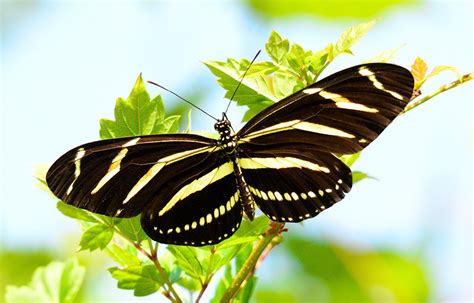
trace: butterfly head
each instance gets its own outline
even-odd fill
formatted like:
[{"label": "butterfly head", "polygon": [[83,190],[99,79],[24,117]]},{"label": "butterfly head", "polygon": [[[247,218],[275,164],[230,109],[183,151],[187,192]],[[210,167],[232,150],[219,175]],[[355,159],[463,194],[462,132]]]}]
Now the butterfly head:
[{"label": "butterfly head", "polygon": [[214,126],[215,130],[219,133],[219,143],[223,148],[229,152],[233,152],[236,146],[235,138],[233,130],[230,122],[226,116],[227,115],[223,114],[223,118],[217,121]]}]

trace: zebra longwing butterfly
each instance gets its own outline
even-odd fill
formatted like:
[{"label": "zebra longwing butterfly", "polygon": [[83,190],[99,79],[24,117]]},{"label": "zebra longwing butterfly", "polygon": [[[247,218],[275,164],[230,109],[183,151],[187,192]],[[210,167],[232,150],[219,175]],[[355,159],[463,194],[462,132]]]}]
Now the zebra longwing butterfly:
[{"label": "zebra longwing butterfly", "polygon": [[245,212],[247,219],[253,220],[256,204],[264,214],[276,222],[298,222],[313,217],[342,199],[352,186],[351,170],[334,154],[351,154],[360,151],[374,140],[406,106],[413,93],[414,82],[412,74],[404,68],[393,64],[374,63],[352,67],[336,73],[305,88],[268,107],[253,118],[235,134],[225,114],[214,126],[220,136],[218,140],[192,134],[151,135],[98,141],[82,145],[71,150],[58,159],[49,169],[46,179],[48,186],[56,196],[68,204],[100,214],[123,218],[141,215],[141,224],[149,237],[159,242],[181,245],[200,246],[218,243],[232,235],[238,228]]}]

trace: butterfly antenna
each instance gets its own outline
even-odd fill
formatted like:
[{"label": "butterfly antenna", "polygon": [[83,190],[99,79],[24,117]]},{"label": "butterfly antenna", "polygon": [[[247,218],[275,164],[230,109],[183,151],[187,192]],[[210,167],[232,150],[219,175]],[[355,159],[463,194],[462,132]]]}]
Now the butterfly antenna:
[{"label": "butterfly antenna", "polygon": [[156,86],[172,94],[182,100],[189,104],[195,108],[202,112],[216,121],[218,121],[218,119],[214,117],[196,105],[189,101],[172,91],[152,81],[147,81],[147,82]]},{"label": "butterfly antenna", "polygon": [[236,94],[248,71],[258,56],[261,52],[261,50],[259,50],[250,63],[243,75],[241,79],[233,93],[230,99],[226,108],[225,112],[226,114],[228,110],[232,101]]}]

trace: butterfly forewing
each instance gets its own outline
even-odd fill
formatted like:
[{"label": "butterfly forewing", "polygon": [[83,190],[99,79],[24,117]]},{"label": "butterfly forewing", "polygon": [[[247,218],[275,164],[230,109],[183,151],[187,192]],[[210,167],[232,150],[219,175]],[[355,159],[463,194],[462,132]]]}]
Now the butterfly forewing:
[{"label": "butterfly forewing", "polygon": [[198,136],[181,134],[179,135],[160,135],[140,137],[116,139],[93,142],[76,148],[70,151],[57,160],[48,171],[46,180],[49,187],[57,197],[69,204],[97,213],[111,216],[124,217],[131,217],[140,214],[157,192],[170,190],[162,184],[169,184],[168,180],[176,175],[176,172],[183,168],[192,168],[215,152],[214,140]]},{"label": "butterfly forewing", "polygon": [[357,66],[341,71],[311,85],[271,106],[264,110],[247,123],[238,134],[241,144],[251,143],[256,145],[304,143],[312,144],[318,150],[334,153],[347,154],[358,152],[375,139],[383,130],[403,109],[410,100],[413,90],[413,77],[409,71],[396,65],[375,63]]}]

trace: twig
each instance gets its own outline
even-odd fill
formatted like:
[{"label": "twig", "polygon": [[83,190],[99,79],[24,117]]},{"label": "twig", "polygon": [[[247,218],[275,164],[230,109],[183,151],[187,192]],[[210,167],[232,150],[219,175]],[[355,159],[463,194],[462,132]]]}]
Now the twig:
[{"label": "twig", "polygon": [[443,92],[453,88],[463,83],[474,79],[474,73],[470,73],[463,75],[461,78],[450,83],[442,86],[432,93],[427,95],[420,99],[415,101],[407,106],[401,114],[403,114],[411,110],[427,101],[437,95]]},{"label": "twig", "polygon": [[272,228],[268,230],[258,242],[242,267],[235,277],[231,284],[222,297],[221,302],[230,302],[233,297],[237,294],[240,289],[241,285],[245,282],[250,273],[255,269],[255,266],[261,256],[265,250],[271,243],[274,238],[280,234],[284,225],[280,223],[272,222],[271,224]]}]

